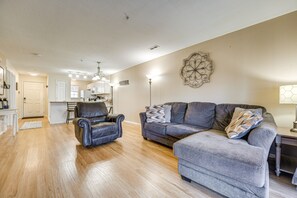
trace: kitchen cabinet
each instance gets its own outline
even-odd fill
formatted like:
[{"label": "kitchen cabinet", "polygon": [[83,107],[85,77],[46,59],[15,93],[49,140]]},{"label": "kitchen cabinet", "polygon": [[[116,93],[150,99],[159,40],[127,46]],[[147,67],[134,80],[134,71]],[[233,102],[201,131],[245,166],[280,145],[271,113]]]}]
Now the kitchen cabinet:
[{"label": "kitchen cabinet", "polygon": [[91,91],[93,95],[98,95],[102,94],[106,95],[110,94],[110,90],[111,91],[109,83],[102,82],[98,81],[99,82],[94,82],[87,85],[87,89]]}]

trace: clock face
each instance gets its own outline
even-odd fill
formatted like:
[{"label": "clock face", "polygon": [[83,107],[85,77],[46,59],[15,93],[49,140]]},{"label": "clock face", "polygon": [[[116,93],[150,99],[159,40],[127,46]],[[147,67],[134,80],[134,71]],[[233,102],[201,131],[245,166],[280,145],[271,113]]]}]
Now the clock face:
[{"label": "clock face", "polygon": [[199,53],[194,53],[190,55],[187,59],[184,59],[184,64],[182,68],[180,73],[181,77],[183,80],[185,85],[187,85],[193,88],[197,88],[201,86],[205,83],[210,82],[210,76],[213,72],[214,69],[211,62],[208,57],[208,54],[203,53],[201,52],[197,52]]}]

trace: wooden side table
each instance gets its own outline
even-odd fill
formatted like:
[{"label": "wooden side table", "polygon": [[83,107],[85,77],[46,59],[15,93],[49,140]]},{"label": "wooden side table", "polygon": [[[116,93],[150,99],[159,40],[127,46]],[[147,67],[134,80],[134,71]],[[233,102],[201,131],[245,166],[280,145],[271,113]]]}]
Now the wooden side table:
[{"label": "wooden side table", "polygon": [[281,172],[285,172],[287,173],[294,174],[295,170],[297,166],[297,158],[289,156],[281,155],[281,147],[283,144],[287,145],[296,146],[297,148],[297,134],[296,132],[292,132],[291,133],[290,128],[279,128],[277,129],[276,144],[276,169],[275,171],[277,176],[279,176]]}]

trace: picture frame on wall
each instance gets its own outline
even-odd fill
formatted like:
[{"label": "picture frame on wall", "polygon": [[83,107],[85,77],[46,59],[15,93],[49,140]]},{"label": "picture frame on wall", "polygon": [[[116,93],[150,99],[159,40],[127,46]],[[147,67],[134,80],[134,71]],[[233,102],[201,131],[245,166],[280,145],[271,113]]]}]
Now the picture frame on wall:
[{"label": "picture frame on wall", "polygon": [[0,95],[3,95],[4,93],[4,69],[1,65],[0,67]]}]

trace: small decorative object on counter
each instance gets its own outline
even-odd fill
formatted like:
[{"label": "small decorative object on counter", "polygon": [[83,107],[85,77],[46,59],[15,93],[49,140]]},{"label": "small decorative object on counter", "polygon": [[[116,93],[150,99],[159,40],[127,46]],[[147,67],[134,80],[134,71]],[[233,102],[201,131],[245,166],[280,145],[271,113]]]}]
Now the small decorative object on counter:
[{"label": "small decorative object on counter", "polygon": [[0,109],[3,109],[3,102],[1,97],[0,100]]},{"label": "small decorative object on counter", "polygon": [[3,101],[3,109],[8,109],[9,107],[8,102],[6,98],[4,98]]}]

